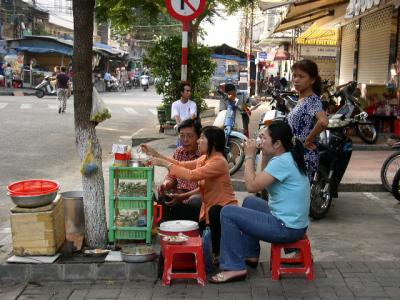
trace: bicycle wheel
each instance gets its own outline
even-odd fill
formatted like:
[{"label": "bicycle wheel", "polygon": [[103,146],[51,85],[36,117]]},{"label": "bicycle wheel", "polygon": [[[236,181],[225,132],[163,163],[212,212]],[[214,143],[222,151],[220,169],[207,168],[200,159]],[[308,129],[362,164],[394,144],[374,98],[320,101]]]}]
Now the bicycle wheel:
[{"label": "bicycle wheel", "polygon": [[381,181],[383,185],[388,192],[392,192],[392,184],[394,177],[396,173],[400,168],[400,152],[396,152],[392,154],[384,161],[384,162],[381,169]]},{"label": "bicycle wheel", "polygon": [[391,190],[394,197],[399,201],[400,201],[400,193],[399,189],[400,175],[400,169],[399,169],[394,177],[392,185],[392,190]]}]

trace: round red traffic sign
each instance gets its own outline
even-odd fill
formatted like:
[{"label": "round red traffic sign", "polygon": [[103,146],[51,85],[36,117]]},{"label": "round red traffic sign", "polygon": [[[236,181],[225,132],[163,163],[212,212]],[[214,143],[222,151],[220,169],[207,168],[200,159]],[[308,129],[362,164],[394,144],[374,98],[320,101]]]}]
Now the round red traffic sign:
[{"label": "round red traffic sign", "polygon": [[169,12],[171,16],[178,20],[183,22],[187,22],[192,20],[196,18],[205,10],[206,0],[166,0],[166,5]]}]

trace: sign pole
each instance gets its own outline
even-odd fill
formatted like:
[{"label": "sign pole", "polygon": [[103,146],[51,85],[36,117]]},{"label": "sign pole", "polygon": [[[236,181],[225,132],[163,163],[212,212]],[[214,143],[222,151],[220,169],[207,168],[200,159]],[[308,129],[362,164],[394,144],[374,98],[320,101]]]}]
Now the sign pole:
[{"label": "sign pole", "polygon": [[188,54],[188,38],[189,26],[189,22],[184,22],[186,21],[182,22],[182,57],[181,76],[181,81],[187,81],[187,74]]},{"label": "sign pole", "polygon": [[168,11],[172,17],[182,22],[182,53],[181,76],[181,80],[186,82],[187,78],[188,54],[188,34],[190,25],[192,20],[196,19],[204,10],[206,6],[206,0],[165,0],[166,6]]}]

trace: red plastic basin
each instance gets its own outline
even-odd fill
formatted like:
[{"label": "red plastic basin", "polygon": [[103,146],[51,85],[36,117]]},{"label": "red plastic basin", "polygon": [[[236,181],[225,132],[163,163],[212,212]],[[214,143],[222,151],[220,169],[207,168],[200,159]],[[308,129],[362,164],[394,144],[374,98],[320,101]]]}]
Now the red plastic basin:
[{"label": "red plastic basin", "polygon": [[60,184],[56,181],[44,179],[29,179],[31,180],[17,181],[19,182],[10,183],[7,187],[9,193],[14,196],[35,196],[47,194],[52,193],[59,190]]}]

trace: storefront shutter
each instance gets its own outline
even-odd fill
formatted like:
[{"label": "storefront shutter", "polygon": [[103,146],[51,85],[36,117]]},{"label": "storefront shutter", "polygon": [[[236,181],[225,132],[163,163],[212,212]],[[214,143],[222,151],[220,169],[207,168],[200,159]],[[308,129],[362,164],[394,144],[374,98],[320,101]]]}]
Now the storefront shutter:
[{"label": "storefront shutter", "polygon": [[336,64],[336,60],[332,58],[311,58],[317,65],[319,70],[319,74],[320,76],[323,80],[327,80],[334,81],[335,79]]},{"label": "storefront shutter", "polygon": [[342,27],[341,49],[340,58],[340,71],[339,84],[343,84],[353,80],[354,56],[355,46],[356,26],[356,22],[351,23],[346,25]]},{"label": "storefront shutter", "polygon": [[386,84],[388,77],[389,54],[390,50],[390,40],[392,7],[388,7],[361,18],[361,22],[359,54],[358,77],[358,82],[368,84]]}]

